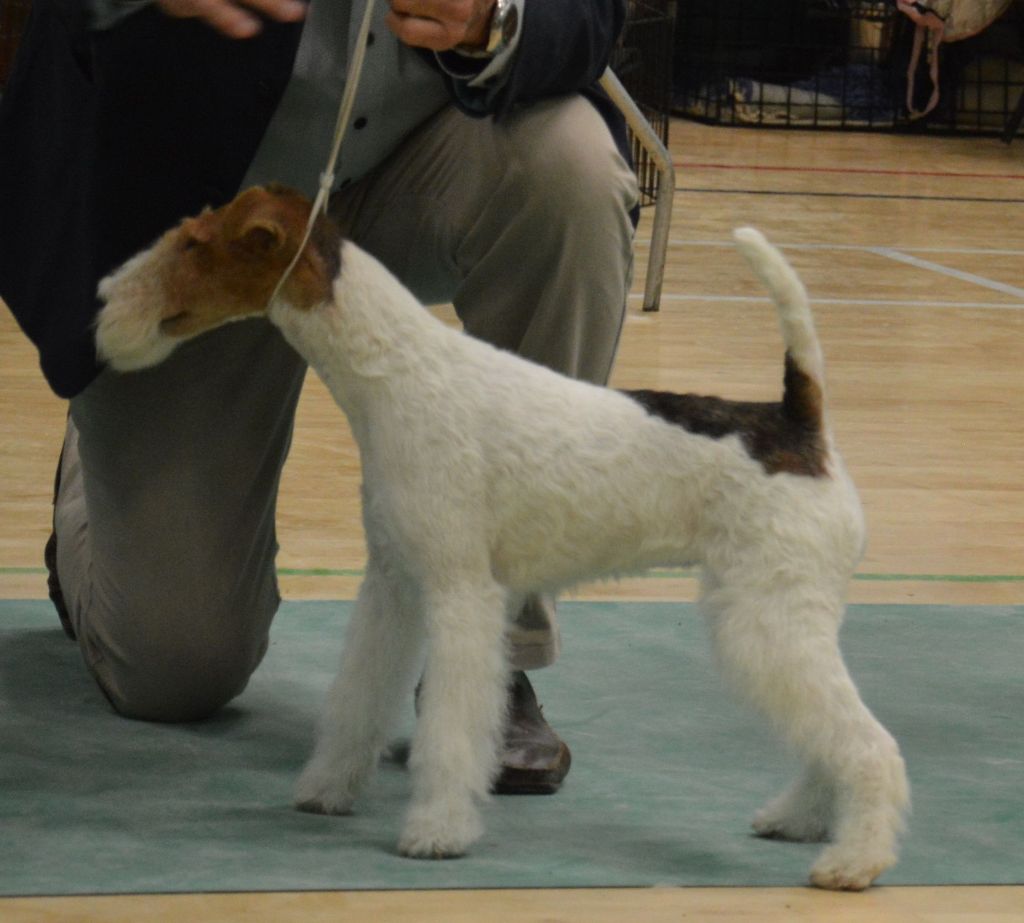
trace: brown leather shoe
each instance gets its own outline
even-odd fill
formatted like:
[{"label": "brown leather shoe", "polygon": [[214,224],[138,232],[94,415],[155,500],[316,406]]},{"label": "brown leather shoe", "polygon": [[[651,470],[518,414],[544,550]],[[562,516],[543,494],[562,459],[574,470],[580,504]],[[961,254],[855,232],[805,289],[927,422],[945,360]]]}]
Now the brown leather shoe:
[{"label": "brown leather shoe", "polygon": [[[571,756],[569,748],[557,735],[544,718],[532,686],[524,672],[513,672],[509,689],[509,714],[505,734],[500,773],[492,788],[493,793],[511,795],[554,794],[570,770]],[[384,758],[399,765],[407,765],[411,742],[405,738],[393,742],[386,750]],[[418,716],[420,687],[418,685],[415,696],[416,711]]]},{"label": "brown leather shoe", "polygon": [[554,794],[570,770],[571,751],[545,720],[532,686],[524,672],[514,672],[509,690],[509,716],[501,762],[501,772],[492,789],[497,794]]}]

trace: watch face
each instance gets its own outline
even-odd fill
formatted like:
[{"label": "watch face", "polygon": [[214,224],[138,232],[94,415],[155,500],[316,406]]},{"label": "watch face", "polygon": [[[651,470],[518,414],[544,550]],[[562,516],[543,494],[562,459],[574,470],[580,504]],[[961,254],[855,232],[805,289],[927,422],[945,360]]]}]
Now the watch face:
[{"label": "watch face", "polygon": [[516,34],[518,29],[518,17],[519,15],[518,8],[513,4],[509,6],[508,11],[501,24],[501,44],[508,44]]},{"label": "watch face", "polygon": [[515,36],[518,30],[519,11],[517,6],[510,0],[497,0],[494,9],[490,35],[487,47],[487,52],[493,55],[508,45]]}]

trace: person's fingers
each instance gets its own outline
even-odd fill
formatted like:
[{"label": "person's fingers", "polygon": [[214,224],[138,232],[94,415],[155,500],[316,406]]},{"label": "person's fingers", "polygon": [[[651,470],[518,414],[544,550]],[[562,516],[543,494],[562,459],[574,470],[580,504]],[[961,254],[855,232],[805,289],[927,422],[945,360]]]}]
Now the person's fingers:
[{"label": "person's fingers", "polygon": [[443,51],[452,48],[461,40],[458,34],[453,34],[446,25],[435,20],[392,12],[387,15],[387,25],[400,41],[407,45],[437,51]]},{"label": "person's fingers", "polygon": [[297,21],[305,16],[306,5],[298,0],[157,0],[160,7],[169,15],[180,18],[199,18],[217,30],[233,38],[248,38],[258,33],[262,26],[260,15],[283,22]]},{"label": "person's fingers", "polygon": [[484,42],[491,11],[495,0],[390,0],[391,9],[387,22],[389,27],[403,43],[436,51],[448,50],[460,44],[480,44]]}]

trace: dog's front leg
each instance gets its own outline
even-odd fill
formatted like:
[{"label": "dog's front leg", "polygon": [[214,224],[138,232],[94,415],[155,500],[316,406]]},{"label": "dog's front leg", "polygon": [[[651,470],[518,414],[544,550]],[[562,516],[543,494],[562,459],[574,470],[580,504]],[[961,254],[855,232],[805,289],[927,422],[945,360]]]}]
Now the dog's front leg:
[{"label": "dog's front leg", "polygon": [[498,767],[498,754],[505,718],[507,675],[505,644],[505,592],[488,577],[429,592],[425,609],[428,635],[427,663],[420,695],[420,713],[409,762],[413,780],[413,797],[398,847],[403,855],[420,858],[442,858],[462,855],[483,832],[477,805],[487,799]]},{"label": "dog's front leg", "polygon": [[330,690],[322,717],[315,750],[296,786],[295,805],[304,811],[342,815],[351,811],[353,800],[375,771],[380,754],[404,706],[411,700],[423,645],[423,623],[418,588],[400,572],[382,563],[384,556],[371,552],[367,570],[345,638],[339,672]]}]

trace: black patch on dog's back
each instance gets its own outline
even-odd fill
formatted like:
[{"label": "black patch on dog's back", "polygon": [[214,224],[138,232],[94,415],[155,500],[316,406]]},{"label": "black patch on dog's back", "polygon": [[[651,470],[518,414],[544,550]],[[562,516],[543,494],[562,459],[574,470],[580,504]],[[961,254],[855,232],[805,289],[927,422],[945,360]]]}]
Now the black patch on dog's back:
[{"label": "black patch on dog's back", "polygon": [[815,477],[826,474],[826,450],[823,435],[821,388],[786,355],[786,397],[780,402],[739,402],[716,397],[645,390],[622,391],[653,415],[695,434],[718,440],[733,434],[739,437],[750,456],[760,464],[768,474],[785,473]]}]

